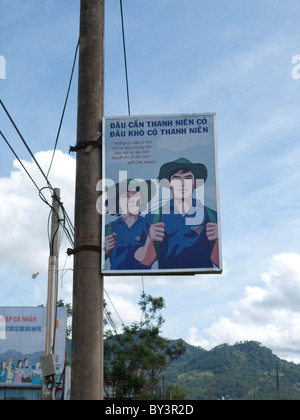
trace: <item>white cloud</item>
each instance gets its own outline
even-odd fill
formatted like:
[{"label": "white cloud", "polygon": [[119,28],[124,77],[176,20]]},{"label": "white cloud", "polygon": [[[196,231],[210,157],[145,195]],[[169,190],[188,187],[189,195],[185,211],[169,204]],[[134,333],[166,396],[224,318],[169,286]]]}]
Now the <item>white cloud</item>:
[{"label": "white cloud", "polygon": [[259,341],[271,349],[282,358],[300,362],[300,309],[299,305],[300,297],[300,255],[294,253],[280,254],[273,257],[268,271],[261,276],[263,287],[246,287],[243,298],[232,304],[233,312],[232,317],[221,317],[208,328],[205,332],[209,338],[203,338],[196,327],[191,327],[189,331],[188,340],[191,344],[198,345],[208,348],[223,343],[233,344],[238,341],[251,340]]},{"label": "white cloud", "polygon": [[[9,177],[0,179],[0,216],[1,224],[0,247],[0,276],[2,283],[2,301],[7,305],[32,305],[44,303],[47,289],[46,283],[47,279],[49,248],[47,229],[48,217],[50,209],[40,198],[37,190],[17,161],[14,161],[14,168]],[[50,176],[53,187],[60,187],[62,200],[70,217],[73,217],[74,188],[75,176],[75,160],[59,151],[57,151]],[[39,187],[43,187],[46,183],[34,162],[23,161],[23,163]],[[52,155],[52,151],[40,152],[34,155],[45,172],[47,171]],[[35,279],[31,278],[32,274],[42,269],[43,273]],[[44,193],[47,199],[51,204],[51,193],[46,189]],[[66,249],[62,249],[62,259],[64,263]],[[9,275],[10,281],[6,282]]]},{"label": "white cloud", "polygon": [[[141,318],[141,312],[138,305],[134,304],[130,299],[126,299],[119,295],[112,294],[109,301],[107,301],[107,306],[108,311],[112,314],[112,317],[117,327],[117,328],[121,329],[122,323],[125,325],[129,325],[140,320]],[[113,302],[113,307],[110,302],[110,301]],[[116,315],[115,309],[118,311]]]}]

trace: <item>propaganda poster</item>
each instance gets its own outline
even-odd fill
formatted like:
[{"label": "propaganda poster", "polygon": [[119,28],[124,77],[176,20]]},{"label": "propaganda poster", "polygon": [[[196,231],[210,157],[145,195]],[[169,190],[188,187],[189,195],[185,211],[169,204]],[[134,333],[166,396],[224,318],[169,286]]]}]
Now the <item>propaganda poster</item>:
[{"label": "propaganda poster", "polygon": [[177,274],[222,273],[222,268],[216,135],[216,114],[191,114],[187,115],[121,117],[104,118],[104,141],[103,182],[98,185],[101,196],[98,201],[96,209],[103,214],[102,261],[102,272],[107,275],[126,274]]}]

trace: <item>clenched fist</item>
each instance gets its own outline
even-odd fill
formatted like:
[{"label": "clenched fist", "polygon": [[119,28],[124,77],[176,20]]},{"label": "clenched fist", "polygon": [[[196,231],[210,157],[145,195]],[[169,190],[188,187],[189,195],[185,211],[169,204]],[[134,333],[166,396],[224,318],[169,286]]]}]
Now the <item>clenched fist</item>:
[{"label": "clenched fist", "polygon": [[162,242],[165,236],[165,227],[164,223],[161,222],[150,226],[149,233],[149,237],[152,242]]},{"label": "clenched fist", "polygon": [[214,223],[207,223],[206,228],[206,234],[209,241],[219,240],[218,239],[218,224]]},{"label": "clenched fist", "polygon": [[116,238],[117,234],[115,233],[114,233],[110,235],[105,237],[105,253],[106,255],[116,247]]}]

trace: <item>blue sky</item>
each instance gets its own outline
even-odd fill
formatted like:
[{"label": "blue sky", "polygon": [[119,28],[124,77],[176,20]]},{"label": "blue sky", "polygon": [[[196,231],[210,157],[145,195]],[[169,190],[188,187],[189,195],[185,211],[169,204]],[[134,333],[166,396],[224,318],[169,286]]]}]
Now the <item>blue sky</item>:
[{"label": "blue sky", "polygon": [[[254,339],[270,347],[280,356],[300,362],[300,312],[297,304],[300,300],[300,211],[299,133],[300,101],[300,81],[292,77],[293,57],[300,54],[299,2],[295,0],[256,0],[247,3],[236,0],[151,0],[125,0],[123,5],[125,22],[131,108],[132,114],[142,115],[216,112],[217,119],[223,256],[225,269],[223,276],[203,276],[180,278],[144,278],[145,292],[165,297],[166,302],[164,334],[169,337],[182,337],[191,343],[209,348],[220,343]],[[63,106],[79,31],[79,0],[0,0],[0,54],[6,60],[6,80],[0,80],[0,95],[42,166],[48,168]],[[30,183],[19,169],[6,145],[0,142],[0,255],[1,305],[36,305],[45,302],[47,274],[47,210]],[[105,116],[127,115],[127,108],[119,0],[108,0],[106,6],[106,57]],[[73,211],[75,160],[68,155],[69,146],[76,143],[77,75],[76,71],[56,157],[50,177],[51,183],[61,187],[63,200],[71,216]],[[142,286],[141,278],[116,278],[106,280],[106,288],[125,323],[138,316],[136,305]],[[43,182],[4,114],[0,109],[0,127],[42,188]],[[64,273],[60,280],[60,296],[71,301],[71,273]],[[64,240],[62,244],[61,266],[65,264],[65,249],[69,244]],[[41,274],[35,281],[31,275],[40,270]],[[66,260],[66,268],[71,268],[72,260]]]}]

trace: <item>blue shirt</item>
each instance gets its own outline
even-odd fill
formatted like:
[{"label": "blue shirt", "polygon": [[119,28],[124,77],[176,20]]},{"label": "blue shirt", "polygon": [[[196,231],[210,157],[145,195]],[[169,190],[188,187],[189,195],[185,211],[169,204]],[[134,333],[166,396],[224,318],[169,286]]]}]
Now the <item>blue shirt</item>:
[{"label": "blue shirt", "polygon": [[[217,213],[210,209],[208,213],[213,214],[215,220],[211,220],[208,215],[207,208],[195,200],[193,200],[193,208],[202,206],[202,216],[200,221],[195,215],[195,213],[190,212],[184,216],[178,213],[174,207],[173,199],[168,205],[170,214],[165,214],[164,207],[162,208],[159,222],[165,223],[165,235],[164,239],[157,247],[159,269],[172,269],[211,268],[214,266],[211,260],[211,254],[213,243],[207,239],[206,230],[207,223],[215,223],[217,219]],[[153,222],[158,224],[157,216],[149,213],[146,218],[148,229]]]},{"label": "blue shirt", "polygon": [[106,226],[106,236],[115,233],[116,235],[116,247],[105,257],[111,259],[111,270],[143,270],[148,269],[134,258],[136,251],[144,244],[141,242],[141,238],[148,234],[145,218],[139,215],[135,223],[129,228],[127,224],[124,222],[122,217],[118,219],[113,223]]}]

